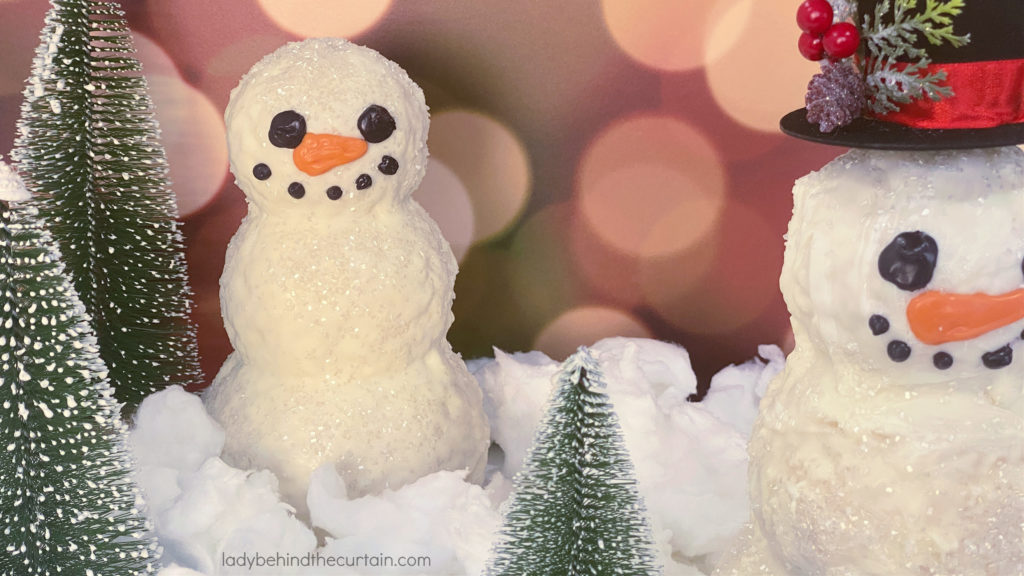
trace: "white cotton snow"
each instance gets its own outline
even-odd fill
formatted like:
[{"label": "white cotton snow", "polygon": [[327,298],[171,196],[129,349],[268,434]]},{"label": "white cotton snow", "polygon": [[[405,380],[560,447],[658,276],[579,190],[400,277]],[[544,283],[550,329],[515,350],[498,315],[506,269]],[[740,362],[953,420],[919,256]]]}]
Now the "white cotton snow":
[{"label": "white cotton snow", "polygon": [[174,564],[169,564],[158,572],[158,576],[202,576],[202,573]]},{"label": "white cotton snow", "polygon": [[759,358],[752,359],[743,364],[728,366],[712,377],[708,393],[700,404],[720,420],[730,425],[745,438],[749,437],[757,414],[760,400],[765,394],[769,382],[781,372],[785,364],[785,353],[776,345],[763,345],[758,347]]},{"label": "white cotton snow", "polygon": [[[494,441],[505,458],[493,458],[483,487],[466,481],[462,471],[439,471],[395,490],[349,499],[344,483],[330,464],[314,471],[306,498],[310,517],[296,518],[293,507],[281,502],[276,478],[267,470],[238,470],[220,460],[224,432],[207,414],[199,398],[175,386],[150,396],[140,406],[130,441],[137,461],[137,473],[157,535],[165,550],[163,576],[185,576],[193,570],[203,574],[480,574],[502,519],[499,508],[513,489],[512,479],[521,469],[545,410],[558,363],[539,352],[507,353],[496,350],[495,358],[470,361],[469,365],[481,387]],[[768,363],[757,360],[723,370],[713,381],[708,405],[686,401],[697,387],[687,352],[682,347],[652,340],[615,338],[601,341],[592,348],[605,373],[610,398],[617,411],[666,576],[695,576],[708,573],[716,558],[747,518],[745,434],[765,380],[780,369],[783,357],[776,347],[761,347],[760,354]],[[295,562],[291,568],[244,566],[241,562],[278,554]],[[379,565],[400,558],[428,558],[430,564],[404,569]],[[329,568],[298,564],[317,559],[342,563]]]},{"label": "white cotton snow", "polygon": [[2,160],[2,156],[0,156],[0,201],[11,202],[16,202],[28,200],[31,196],[20,177],[7,163]]},{"label": "white cotton snow", "polygon": [[386,490],[379,495],[346,500],[342,481],[329,465],[314,472],[308,499],[314,525],[327,531],[332,537],[321,551],[325,554],[355,557],[369,552],[395,558],[427,556],[431,563],[412,572],[419,574],[478,574],[484,567],[495,532],[500,525],[501,518],[486,489],[464,481],[465,473],[444,471],[429,475],[396,491]]},{"label": "white cotton snow", "polygon": [[129,438],[137,468],[137,480],[145,496],[149,515],[164,551],[164,561],[207,574],[223,573],[220,553],[242,549],[260,549],[273,552],[305,552],[315,549],[316,540],[309,528],[292,515],[292,508],[281,502],[275,477],[267,471],[243,471],[228,466],[219,457],[223,441],[223,430],[207,414],[199,398],[186,392],[180,386],[173,386],[145,398],[136,415],[136,425]]},{"label": "white cotton snow", "polygon": [[184,472],[194,472],[209,458],[219,456],[224,443],[224,432],[206,413],[198,396],[186,392],[179,386],[174,386],[149,396],[137,410],[136,423],[131,436],[132,447],[141,446],[148,450],[135,449],[137,459],[141,466],[170,468]]},{"label": "white cotton snow", "polygon": [[524,461],[533,441],[533,429],[544,415],[547,401],[552,389],[552,379],[558,368],[558,363],[541,352],[514,353],[510,354],[495,348],[495,359],[478,359],[467,362],[468,367],[484,390],[484,408],[491,425],[491,440],[503,449],[504,456],[502,469],[510,478],[522,470]]},{"label": "white cotton snow", "polygon": [[[639,491],[648,508],[655,540],[661,549],[667,573],[695,573],[686,566],[707,569],[748,518],[746,475],[746,441],[747,399],[736,404],[737,415],[732,413],[724,396],[711,406],[686,401],[698,388],[686,350],[678,346],[649,339],[610,338],[591,347],[604,372],[610,398],[622,425],[624,441],[635,465]],[[503,471],[511,477],[521,470],[537,424],[542,419],[558,363],[537,352],[510,355],[497,351],[495,361],[475,361],[469,365],[484,389],[485,407],[493,426],[492,437],[505,451]],[[783,359],[768,346],[761,352],[772,357],[768,366],[757,361],[724,370],[720,381],[755,395],[762,374],[777,372]]]}]

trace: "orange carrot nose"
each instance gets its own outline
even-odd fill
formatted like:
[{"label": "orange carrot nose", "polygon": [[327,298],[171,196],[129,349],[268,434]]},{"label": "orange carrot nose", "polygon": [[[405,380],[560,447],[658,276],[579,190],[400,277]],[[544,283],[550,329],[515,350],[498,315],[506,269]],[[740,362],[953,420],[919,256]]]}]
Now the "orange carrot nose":
[{"label": "orange carrot nose", "polygon": [[934,291],[925,292],[912,299],[907,307],[907,316],[911,330],[920,342],[931,345],[971,339],[1024,318],[1024,287],[1001,295],[975,294],[953,294]]},{"label": "orange carrot nose", "polygon": [[369,144],[363,139],[326,134],[317,134],[307,133],[300,144],[293,150],[293,161],[296,167],[311,176],[316,176],[324,173],[338,166],[360,158],[367,150]]}]

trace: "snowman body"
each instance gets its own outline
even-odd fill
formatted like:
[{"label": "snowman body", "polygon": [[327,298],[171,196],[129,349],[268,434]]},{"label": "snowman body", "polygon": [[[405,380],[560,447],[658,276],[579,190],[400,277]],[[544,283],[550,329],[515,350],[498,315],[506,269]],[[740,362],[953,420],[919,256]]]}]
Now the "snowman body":
[{"label": "snowman body", "polygon": [[221,282],[221,293],[229,336],[237,353],[272,372],[298,374],[308,372],[343,371],[368,375],[391,370],[409,360],[423,357],[429,349],[443,346],[444,334],[453,320],[451,305],[457,263],[435,224],[418,203],[407,199],[405,207],[383,206],[373,218],[293,218],[265,213],[253,206],[229,246]]},{"label": "snowman body", "polygon": [[1024,152],[1016,148],[937,152],[853,151],[797,182],[781,283],[792,317],[796,345],[784,372],[769,386],[750,444],[751,523],[736,550],[722,560],[717,575],[832,576],[995,575],[1024,573],[1024,221]]},{"label": "snowman body", "polygon": [[302,510],[310,474],[321,465],[334,464],[351,497],[398,487],[434,471],[467,469],[470,480],[481,480],[489,438],[480,389],[447,341],[457,262],[435,223],[411,197],[425,170],[427,115],[422,93],[400,68],[371,50],[336,39],[316,39],[287,45],[255,65],[232,94],[226,115],[231,165],[250,209],[229,246],[221,282],[222,315],[234,349],[205,396],[208,408],[226,430],[225,461],[246,468],[268,468],[277,475],[283,496]]}]

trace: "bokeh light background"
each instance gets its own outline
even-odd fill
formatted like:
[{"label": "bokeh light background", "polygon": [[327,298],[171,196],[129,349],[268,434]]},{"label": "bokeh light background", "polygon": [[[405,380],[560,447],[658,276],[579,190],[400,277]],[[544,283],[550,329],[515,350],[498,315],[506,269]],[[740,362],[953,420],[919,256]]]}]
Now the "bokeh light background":
[{"label": "bokeh light background", "polygon": [[[228,171],[222,114],[231,90],[250,65],[285,42],[313,36],[341,36],[371,47],[403,66],[425,91],[432,115],[429,173],[416,196],[441,224],[461,263],[450,342],[467,358],[492,355],[492,346],[509,351],[541,349],[559,360],[579,345],[612,335],[656,337],[686,346],[703,385],[723,366],[754,357],[758,343],[790,344],[789,318],[777,286],[793,181],[842,151],[786,138],[777,132],[778,118],[802,104],[803,90],[817,66],[802,59],[796,49],[795,0],[563,0],[559,2],[335,0],[127,0],[123,2],[158,111],[184,226],[205,373],[211,379],[230,350],[219,312],[218,283],[226,246],[247,208]],[[48,4],[43,0],[0,0],[0,154],[10,154],[24,84]]]}]

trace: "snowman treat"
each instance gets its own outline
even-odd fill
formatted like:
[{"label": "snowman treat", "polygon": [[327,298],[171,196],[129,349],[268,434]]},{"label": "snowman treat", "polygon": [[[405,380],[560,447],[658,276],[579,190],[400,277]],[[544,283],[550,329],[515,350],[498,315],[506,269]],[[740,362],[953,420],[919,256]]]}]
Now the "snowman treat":
[{"label": "snowman treat", "polygon": [[[966,2],[890,3],[808,0],[801,8],[800,25],[826,18],[806,15],[824,11],[830,26],[848,20],[864,24],[858,32],[861,59],[833,58],[810,86],[807,108],[783,118],[783,130],[802,138],[857,148],[795,183],[794,212],[788,231],[781,285],[791,316],[796,345],[784,372],[769,386],[750,444],[751,525],[715,572],[723,576],[823,576],[1024,575],[1024,151],[1014,145],[1024,141],[1024,3]],[[918,58],[896,71],[885,68],[893,26],[916,33],[919,41],[901,55]],[[895,91],[891,82],[879,88],[879,72],[899,74],[906,93]],[[860,89],[866,99],[852,106],[845,100]],[[939,47],[922,40],[928,36],[945,40]],[[823,24],[804,34],[828,33]],[[937,17],[952,17],[952,31]]]},{"label": "snowman treat", "polygon": [[226,429],[225,459],[235,466],[268,468],[278,476],[283,497],[302,509],[310,475],[319,465],[333,465],[345,482],[350,497],[397,487],[438,470],[467,470],[470,480],[481,480],[490,439],[480,389],[445,339],[453,318],[451,308],[457,263],[433,219],[410,197],[425,173],[428,115],[422,92],[401,68],[369,49],[338,39],[312,39],[284,46],[255,65],[232,93],[226,116],[231,168],[250,208],[229,246],[221,284],[222,313],[234,349],[204,397],[210,411]]}]

